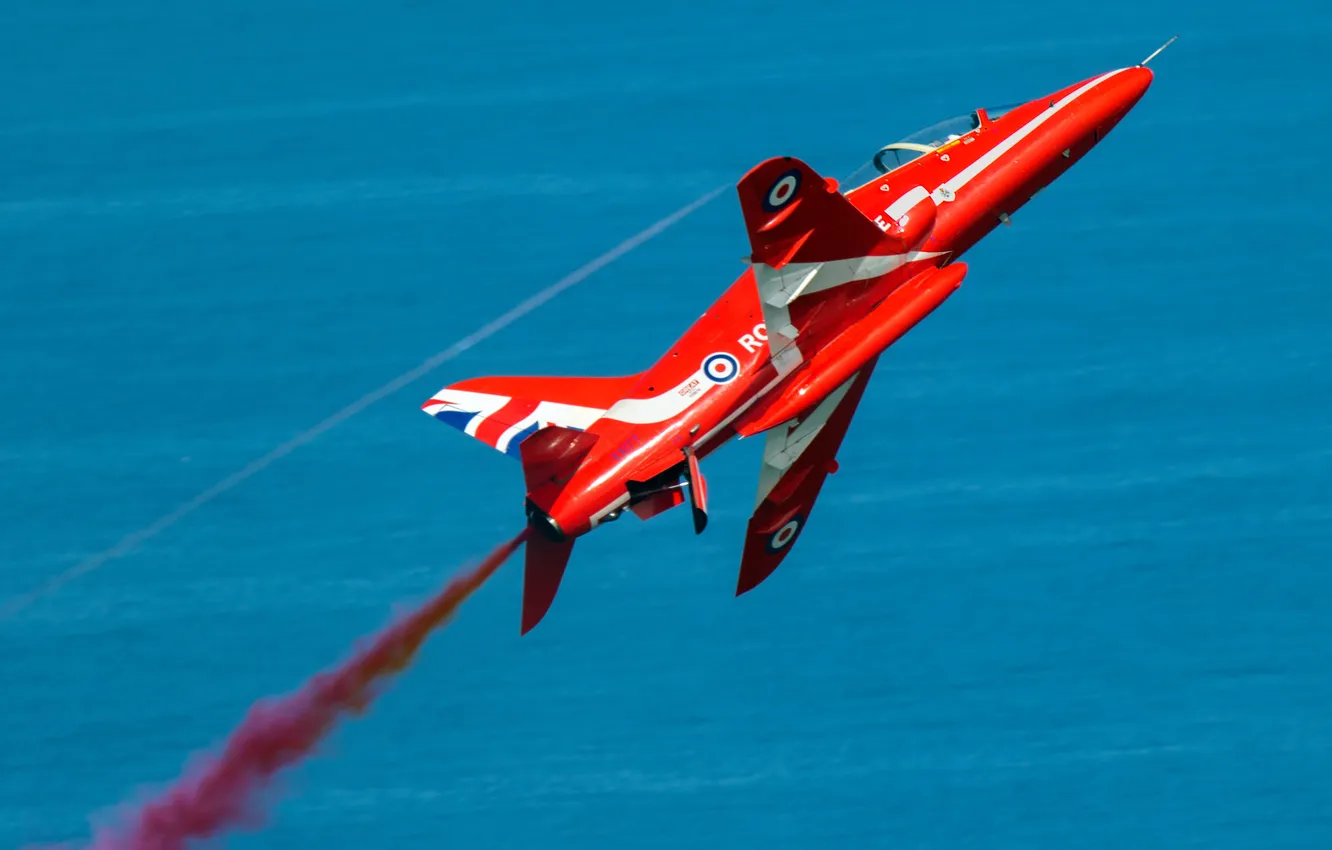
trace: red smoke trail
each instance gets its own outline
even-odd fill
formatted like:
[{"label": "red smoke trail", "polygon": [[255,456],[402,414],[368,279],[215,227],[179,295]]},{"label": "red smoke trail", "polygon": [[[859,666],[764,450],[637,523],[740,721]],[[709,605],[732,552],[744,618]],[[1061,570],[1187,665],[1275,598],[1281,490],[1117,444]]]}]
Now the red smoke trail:
[{"label": "red smoke trail", "polygon": [[494,550],[478,567],[451,580],[440,593],[369,640],[345,664],[310,678],[297,692],[285,697],[256,703],[219,753],[192,767],[175,784],[125,817],[122,824],[98,830],[90,850],[183,850],[188,840],[209,838],[230,827],[255,825],[259,819],[256,798],[278,771],[305,759],[345,713],[359,713],[376,697],[384,680],[407,665],[432,631],[444,623],[468,597],[494,573],[525,539],[526,531]]}]

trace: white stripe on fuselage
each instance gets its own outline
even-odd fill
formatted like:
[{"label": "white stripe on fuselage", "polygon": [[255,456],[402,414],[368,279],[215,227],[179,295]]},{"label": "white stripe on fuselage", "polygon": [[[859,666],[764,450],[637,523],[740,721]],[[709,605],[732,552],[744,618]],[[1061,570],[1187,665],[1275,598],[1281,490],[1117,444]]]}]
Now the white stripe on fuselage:
[{"label": "white stripe on fuselage", "polygon": [[957,174],[942,184],[934,193],[938,202],[940,189],[948,189],[954,194],[1052,117],[1083,94],[1107,79],[1123,71],[1121,69],[1107,73],[1088,82],[1043,111]]},{"label": "white stripe on fuselage", "polygon": [[768,297],[788,282],[793,286],[813,272],[815,277],[801,291],[800,298],[852,282],[866,280],[887,274],[906,264],[942,256],[944,252],[925,252],[913,251],[908,253],[856,257],[820,262],[800,262],[787,264],[779,269],[760,263],[754,264],[754,270],[761,300],[767,305]]},{"label": "white stripe on fuselage", "polygon": [[929,191],[922,186],[916,186],[892,203],[883,213],[896,223],[917,204],[931,197]]},{"label": "white stripe on fuselage", "polygon": [[[769,383],[732,411],[712,429],[695,442],[693,446],[697,449],[705,445],[731,423],[785,379],[785,373],[779,372]],[[627,491],[591,517],[591,524],[594,528],[608,514],[627,503],[630,497]]]},{"label": "white stripe on fuselage", "polygon": [[716,384],[700,369],[675,386],[656,396],[640,399],[635,398],[621,399],[605,412],[605,418],[629,424],[656,424],[670,420],[682,413]]}]

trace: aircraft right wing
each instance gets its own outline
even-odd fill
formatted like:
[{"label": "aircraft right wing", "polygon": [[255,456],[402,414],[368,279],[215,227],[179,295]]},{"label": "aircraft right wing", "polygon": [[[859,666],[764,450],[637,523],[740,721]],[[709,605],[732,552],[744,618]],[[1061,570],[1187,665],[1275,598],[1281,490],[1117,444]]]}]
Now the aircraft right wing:
[{"label": "aircraft right wing", "polygon": [[[781,376],[791,372],[804,360],[795,341],[804,322],[790,314],[791,304],[803,296],[802,308],[812,305],[814,293],[826,285],[855,279],[858,265],[883,239],[884,233],[860,212],[836,189],[836,183],[824,179],[803,161],[792,157],[773,157],[754,167],[736,184],[740,205],[751,248],[750,261],[759,295],[771,358]],[[832,274],[822,273],[829,262],[836,266]]]},{"label": "aircraft right wing", "polygon": [[877,356],[830,394],[803,419],[790,421],[767,432],[758,490],[758,503],[749,523],[736,592],[737,597],[756,587],[772,573],[790,551],[808,519],[827,475],[837,470],[836,455],[877,362]]},{"label": "aircraft right wing", "polygon": [[[809,165],[793,157],[773,157],[752,168],[736,185],[751,250],[750,261],[763,314],[771,358],[780,376],[794,370],[805,359],[795,340],[825,304],[846,286],[882,276],[910,261],[940,255],[910,251],[912,245],[901,240],[895,221],[868,218],[838,190],[836,182],[818,175]],[[933,202],[923,205],[933,210]],[[919,197],[929,200],[928,192]]]}]

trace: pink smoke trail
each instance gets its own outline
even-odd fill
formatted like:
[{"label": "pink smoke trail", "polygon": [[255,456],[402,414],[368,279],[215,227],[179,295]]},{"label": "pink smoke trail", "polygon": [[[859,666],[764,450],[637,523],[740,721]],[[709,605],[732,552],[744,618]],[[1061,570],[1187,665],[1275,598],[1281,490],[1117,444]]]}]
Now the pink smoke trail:
[{"label": "pink smoke trail", "polygon": [[348,713],[361,713],[378,694],[385,680],[408,665],[431,632],[446,622],[462,603],[489,578],[525,540],[526,531],[496,549],[475,568],[451,580],[435,597],[391,624],[359,648],[345,663],[312,677],[292,695],[256,702],[219,752],[194,765],[170,787],[123,818],[121,824],[97,829],[90,850],[183,850],[189,840],[210,838],[232,827],[254,827],[262,820],[258,797],[279,771],[308,757],[337,721]]}]

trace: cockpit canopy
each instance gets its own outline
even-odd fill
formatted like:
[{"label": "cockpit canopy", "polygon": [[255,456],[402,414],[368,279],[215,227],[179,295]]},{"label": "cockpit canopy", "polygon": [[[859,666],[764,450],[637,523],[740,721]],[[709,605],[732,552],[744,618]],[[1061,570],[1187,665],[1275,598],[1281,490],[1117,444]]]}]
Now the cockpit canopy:
[{"label": "cockpit canopy", "polygon": [[1019,104],[1008,104],[1001,106],[977,110],[965,115],[953,117],[924,128],[898,141],[885,145],[877,151],[871,161],[862,166],[842,183],[847,191],[858,187],[995,120]]}]

